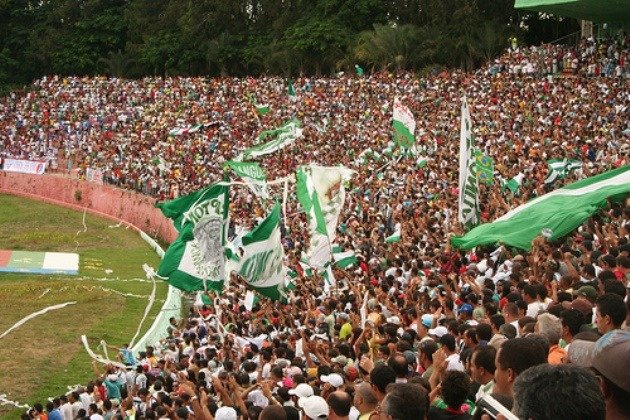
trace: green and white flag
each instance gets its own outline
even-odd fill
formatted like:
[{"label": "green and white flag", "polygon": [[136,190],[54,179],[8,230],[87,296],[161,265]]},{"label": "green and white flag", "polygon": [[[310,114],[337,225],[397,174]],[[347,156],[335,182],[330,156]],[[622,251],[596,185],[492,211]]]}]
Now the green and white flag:
[{"label": "green and white flag", "polygon": [[506,181],[506,180],[502,178],[500,179],[501,185],[501,190],[505,192],[505,189],[509,189],[514,195],[518,194],[521,185],[524,177],[524,173],[518,173],[517,175],[510,179]]},{"label": "green and white flag", "polygon": [[419,156],[416,161],[416,167],[419,168],[425,168],[430,158],[423,156]]},{"label": "green and white flag", "polygon": [[294,143],[296,139],[300,138],[302,135],[302,131],[300,123],[298,120],[291,120],[278,129],[263,131],[258,137],[259,141],[269,140],[264,143],[256,145],[243,151],[238,160],[255,158],[261,156],[272,153]]},{"label": "green and white flag", "polygon": [[335,238],[338,221],[345,199],[345,191],[344,182],[350,179],[352,171],[344,167],[325,167],[312,164],[299,167],[296,173],[296,188],[298,200],[306,213],[309,224],[310,243],[307,253],[307,260],[311,267],[321,270],[332,260],[332,244]]},{"label": "green and white flag", "polygon": [[240,177],[241,177],[254,194],[264,199],[269,199],[267,188],[266,174],[259,164],[254,162],[249,162],[227,161],[227,165]]},{"label": "green and white flag", "polygon": [[357,263],[357,259],[355,253],[351,250],[347,251],[343,251],[339,246],[333,245],[332,249],[333,255],[333,259],[337,267],[343,269],[351,267]]},{"label": "green and white flag", "polygon": [[409,108],[403,105],[398,98],[394,98],[393,115],[393,137],[395,142],[402,148],[410,148],[415,142],[415,135],[414,135],[416,123],[413,115]]},{"label": "green and white flag", "polygon": [[470,229],[479,222],[479,192],[477,175],[476,170],[476,162],[474,154],[474,145],[475,141],[472,129],[472,125],[467,102],[465,95],[462,99],[461,116],[460,143],[459,182],[459,195],[458,220],[466,229]]},{"label": "green and white flag", "polygon": [[289,78],[288,83],[288,93],[289,99],[293,102],[297,101],[297,96],[295,91],[294,86],[291,80]]},{"label": "green and white flag", "polygon": [[229,221],[228,216],[228,187],[221,185],[214,185],[172,201],[157,204],[166,217],[173,219],[176,228],[180,233],[178,238],[168,248],[158,269],[158,275],[163,278],[167,278],[168,283],[181,290],[190,291],[209,289],[220,291],[223,286],[225,261],[223,248],[226,240]]},{"label": "green and white flag", "polygon": [[250,232],[242,236],[237,259],[229,259],[226,266],[227,273],[236,272],[249,286],[262,295],[275,300],[280,299],[284,293],[286,269],[283,263],[284,251],[281,241],[280,223],[281,219],[281,205],[276,202],[270,214]]},{"label": "green and white flag", "polygon": [[506,245],[530,251],[532,240],[543,232],[550,233],[550,240],[554,240],[569,234],[583,223],[586,219],[607,206],[609,197],[616,199],[625,197],[630,191],[630,165],[626,165],[621,168],[576,182],[536,198],[510,211],[492,223],[483,224],[473,229],[462,237],[453,237],[451,241],[454,246],[461,249],[470,249],[474,247],[493,244],[501,241]]},{"label": "green and white flag", "polygon": [[568,159],[551,159],[547,161],[548,167],[548,174],[545,180],[545,184],[550,184],[554,182],[558,179],[564,179],[568,175],[570,171],[582,168],[582,161],[578,160]]},{"label": "green and white flag", "polygon": [[385,242],[388,243],[392,243],[399,242],[401,239],[401,223],[396,223],[393,234],[385,238]]}]

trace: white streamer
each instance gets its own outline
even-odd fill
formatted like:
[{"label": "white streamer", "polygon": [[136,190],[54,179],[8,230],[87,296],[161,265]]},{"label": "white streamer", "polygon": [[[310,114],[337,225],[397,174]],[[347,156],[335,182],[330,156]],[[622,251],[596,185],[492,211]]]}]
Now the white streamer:
[{"label": "white streamer", "polygon": [[81,340],[89,356],[93,359],[103,364],[109,364],[126,370],[128,368],[124,364],[104,358],[100,355],[95,354],[90,348],[85,335],[81,335]]},{"label": "white streamer", "polygon": [[23,408],[30,409],[30,406],[27,404],[21,404],[15,401],[7,399],[7,398],[6,394],[0,394],[0,405],[2,406],[7,405],[11,405],[16,407],[17,408]]},{"label": "white streamer", "polygon": [[75,301],[67,302],[47,307],[39,311],[33,313],[23,318],[16,323],[2,334],[0,338],[4,337],[12,331],[18,328],[25,323],[30,320],[38,316],[46,313],[52,310],[60,309],[65,307],[71,305],[78,303]]},{"label": "white streamer", "polygon": [[48,288],[37,298],[40,299],[44,296],[49,292],[52,290],[49,288]]},{"label": "white streamer", "polygon": [[[81,233],[83,233],[87,232],[87,226],[85,221],[86,219],[87,206],[86,208],[85,206],[82,219],[83,229],[76,232],[75,238]],[[77,250],[80,245],[80,243],[75,239],[76,247],[75,246],[75,251]]]},{"label": "white streamer", "polygon": [[133,347],[134,344],[141,331],[141,328],[151,309],[155,300],[156,291],[157,285],[155,279],[155,275],[156,273],[154,269],[146,264],[143,264],[143,268],[146,274],[147,278],[152,280],[153,284],[152,291],[149,297],[149,299],[142,318],[139,324],[135,334],[129,343],[129,347]]}]

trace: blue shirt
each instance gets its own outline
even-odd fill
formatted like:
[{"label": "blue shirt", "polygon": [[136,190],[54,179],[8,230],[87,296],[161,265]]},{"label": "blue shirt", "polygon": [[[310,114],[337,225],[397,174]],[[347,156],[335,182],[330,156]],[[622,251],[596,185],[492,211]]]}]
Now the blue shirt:
[{"label": "blue shirt", "polygon": [[63,420],[62,417],[61,412],[58,410],[60,409],[55,409],[48,414],[48,419],[51,420]]}]

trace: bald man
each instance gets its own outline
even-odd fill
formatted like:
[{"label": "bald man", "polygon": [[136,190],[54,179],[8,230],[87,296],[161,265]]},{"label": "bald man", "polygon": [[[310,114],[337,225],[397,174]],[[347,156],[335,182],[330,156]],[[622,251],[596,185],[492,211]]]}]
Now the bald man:
[{"label": "bald man", "polygon": [[327,401],[329,407],[329,411],[328,420],[348,420],[350,411],[352,406],[352,399],[348,393],[344,391],[335,391],[328,396]]},{"label": "bald man", "polygon": [[269,405],[262,410],[259,416],[259,420],[287,420],[286,412],[282,406],[278,405]]}]

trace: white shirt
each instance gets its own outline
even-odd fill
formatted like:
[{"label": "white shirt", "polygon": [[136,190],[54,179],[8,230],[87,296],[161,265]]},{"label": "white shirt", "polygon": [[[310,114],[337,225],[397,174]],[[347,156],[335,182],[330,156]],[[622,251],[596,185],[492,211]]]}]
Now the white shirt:
[{"label": "white shirt", "polygon": [[545,305],[542,303],[537,301],[529,304],[528,305],[526,313],[526,316],[530,317],[535,318],[537,317],[540,311],[545,310]]},{"label": "white shirt", "polygon": [[66,404],[61,405],[60,410],[63,420],[73,420],[74,418],[72,410],[72,405],[68,402],[64,403]]},{"label": "white shirt", "polygon": [[465,370],[464,366],[463,365],[460,360],[459,354],[455,353],[452,354],[446,358],[447,364],[448,362],[447,370],[452,370],[464,372]]}]

